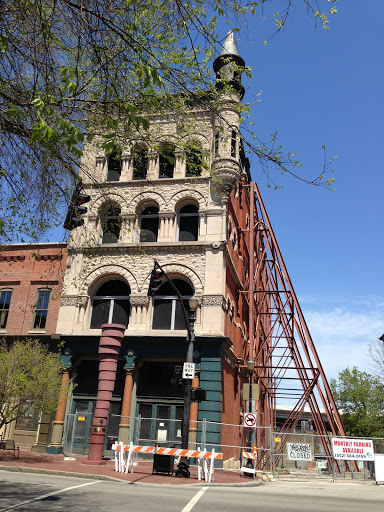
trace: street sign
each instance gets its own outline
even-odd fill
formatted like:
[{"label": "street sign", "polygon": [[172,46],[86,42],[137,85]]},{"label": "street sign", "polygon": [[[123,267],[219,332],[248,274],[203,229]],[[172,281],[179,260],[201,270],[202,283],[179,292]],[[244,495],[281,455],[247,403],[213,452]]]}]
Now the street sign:
[{"label": "street sign", "polygon": [[185,362],[184,361],[183,368],[182,379],[193,379],[195,374],[195,363]]},{"label": "street sign", "polygon": [[255,427],[256,425],[256,415],[252,413],[246,413],[244,417],[244,426],[247,427]]},{"label": "street sign", "polygon": [[[259,384],[252,384],[252,401],[257,400],[259,400]],[[250,385],[248,383],[244,383],[246,384],[243,384],[243,399],[245,400],[249,400]]]}]

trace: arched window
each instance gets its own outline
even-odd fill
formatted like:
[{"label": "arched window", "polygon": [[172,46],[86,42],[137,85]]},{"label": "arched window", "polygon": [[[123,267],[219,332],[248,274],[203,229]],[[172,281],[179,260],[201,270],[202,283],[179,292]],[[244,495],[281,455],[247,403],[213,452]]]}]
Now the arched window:
[{"label": "arched window", "polygon": [[195,205],[190,204],[183,207],[179,210],[178,217],[178,241],[197,241],[198,239],[199,218],[198,207]]},{"label": "arched window", "polygon": [[92,329],[96,329],[101,328],[101,325],[107,323],[115,323],[128,326],[130,307],[129,297],[131,291],[129,285],[123,281],[118,279],[112,279],[102,284],[96,291],[92,298],[92,309],[90,327]]},{"label": "arched window", "polygon": [[140,227],[139,242],[157,242],[159,223],[159,211],[158,207],[154,206],[148,206],[141,212],[140,217]]},{"label": "arched window", "polygon": [[108,168],[107,181],[119,181],[120,179],[122,167],[121,153],[114,152],[109,156],[108,161]]},{"label": "arched window", "polygon": [[120,234],[121,224],[121,220],[120,216],[121,210],[117,207],[110,207],[104,214],[102,220],[102,243],[114,243],[118,242]]},{"label": "arched window", "polygon": [[9,312],[12,294],[13,289],[4,289],[0,290],[0,329],[4,329],[6,328]]},{"label": "arched window", "polygon": [[135,147],[132,154],[133,175],[133,179],[136,180],[146,179],[147,175],[148,167],[148,150],[144,148]]},{"label": "arched window", "polygon": [[[178,302],[178,298],[174,290],[168,281],[165,281],[153,298],[153,306],[152,329],[179,330],[186,330],[186,326],[181,304]],[[193,290],[190,284],[183,280],[175,278],[171,280],[180,293],[182,297],[184,305],[187,311],[187,315],[188,317],[189,305],[188,300],[193,294]]]},{"label": "arched window", "polygon": [[159,160],[159,178],[172,178],[174,173],[175,161],[175,147],[171,145],[163,146],[160,151]]},{"label": "arched window", "polygon": [[186,176],[191,177],[200,176],[202,171],[202,150],[197,147],[193,147],[188,149],[186,153]]}]

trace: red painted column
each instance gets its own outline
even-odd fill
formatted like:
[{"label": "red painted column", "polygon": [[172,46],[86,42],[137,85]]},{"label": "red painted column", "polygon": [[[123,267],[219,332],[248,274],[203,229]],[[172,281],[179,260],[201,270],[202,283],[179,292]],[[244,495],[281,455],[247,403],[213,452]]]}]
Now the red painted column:
[{"label": "red painted column", "polygon": [[92,465],[102,465],[107,463],[102,460],[106,431],[106,427],[110,404],[115,384],[118,359],[123,339],[126,326],[118,324],[103,324],[99,347],[99,377],[96,407],[94,414],[89,449],[88,459],[82,463]]}]

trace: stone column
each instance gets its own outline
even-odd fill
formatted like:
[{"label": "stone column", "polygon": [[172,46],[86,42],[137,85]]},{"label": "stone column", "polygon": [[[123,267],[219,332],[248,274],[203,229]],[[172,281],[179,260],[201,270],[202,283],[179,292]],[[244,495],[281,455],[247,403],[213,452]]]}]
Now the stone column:
[{"label": "stone column", "polygon": [[63,432],[67,399],[69,384],[71,367],[67,367],[62,370],[61,388],[59,400],[54,422],[52,433],[51,442],[46,451],[47,453],[58,454],[63,452],[62,441]]},{"label": "stone column", "polygon": [[[193,402],[190,406],[190,414],[189,435],[189,439],[188,441],[189,445],[189,449],[196,450],[197,432],[198,406],[198,402]],[[192,381],[192,388],[199,387],[199,378],[196,373]]]},{"label": "stone column", "polygon": [[102,460],[106,431],[106,427],[108,415],[116,378],[117,365],[120,351],[126,327],[120,324],[103,324],[99,347],[99,377],[97,399],[93,420],[88,458],[83,464],[94,465],[102,465],[107,463]]},{"label": "stone column", "polygon": [[125,368],[126,375],[125,376],[125,383],[122,404],[121,417],[121,421],[119,427],[119,441],[123,442],[124,444],[128,444],[129,440],[130,418],[131,401],[132,397],[134,368]]}]

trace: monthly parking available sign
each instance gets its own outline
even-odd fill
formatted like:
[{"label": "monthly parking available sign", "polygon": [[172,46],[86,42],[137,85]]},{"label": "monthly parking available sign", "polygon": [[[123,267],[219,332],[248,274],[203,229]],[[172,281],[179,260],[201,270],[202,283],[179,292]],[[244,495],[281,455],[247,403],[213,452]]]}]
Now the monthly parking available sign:
[{"label": "monthly parking available sign", "polygon": [[332,441],[333,451],[333,455],[335,459],[346,460],[359,460],[374,461],[374,454],[373,441],[371,440],[343,438],[333,438]]}]

